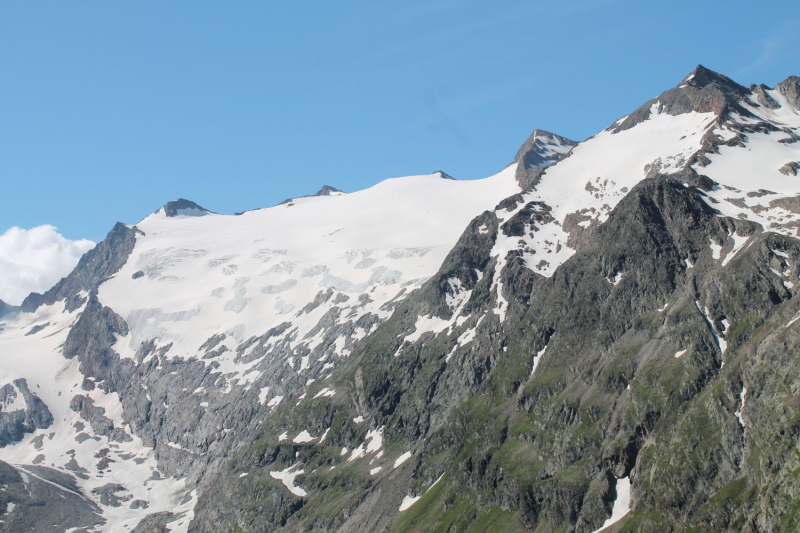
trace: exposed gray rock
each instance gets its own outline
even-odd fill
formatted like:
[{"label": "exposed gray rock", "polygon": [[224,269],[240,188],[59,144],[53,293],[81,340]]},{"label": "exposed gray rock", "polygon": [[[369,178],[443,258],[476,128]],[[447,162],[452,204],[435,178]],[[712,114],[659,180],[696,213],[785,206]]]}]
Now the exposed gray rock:
[{"label": "exposed gray rock", "polygon": [[609,129],[615,133],[629,129],[649,118],[654,104],[660,106],[661,111],[673,115],[683,114],[693,111],[700,113],[712,112],[718,115],[726,115],[733,111],[745,116],[753,116],[738,102],[750,94],[750,90],[728,78],[699,65],[678,87],[669,90],[645,103],[621,122],[615,124]]},{"label": "exposed gray rock", "polygon": [[20,310],[20,307],[10,305],[1,300],[0,301],[0,318]]},{"label": "exposed gray rock", "polygon": [[191,216],[196,216],[200,214],[208,214],[212,212],[200,206],[194,202],[181,198],[169,202],[157,211],[163,211],[167,217],[175,217],[180,216],[182,211],[191,213]]},{"label": "exposed gray rock", "polygon": [[316,196],[330,196],[336,193],[346,194],[341,191],[331,186],[323,185],[323,187],[316,193],[312,195],[305,195],[300,197],[292,198],[282,201],[279,205],[285,205],[289,206],[293,205],[294,201],[300,198],[306,198]]},{"label": "exposed gray rock", "polygon": [[121,223],[117,223],[104,240],[83,255],[75,268],[67,277],[63,278],[52,288],[43,294],[33,293],[26,297],[20,307],[21,312],[34,312],[41,304],[51,305],[57,301],[66,300],[66,311],[75,311],[87,300],[79,294],[83,291],[92,292],[103,282],[116,273],[126,262],[135,244],[136,233],[142,233],[135,226],[129,227]]},{"label": "exposed gray rock", "polygon": [[518,164],[515,174],[520,187],[525,191],[533,190],[544,173],[546,167],[565,157],[565,151],[569,151],[570,147],[575,147],[578,143],[566,138],[537,128],[520,148],[515,157],[514,162]]},{"label": "exposed gray rock", "polygon": [[132,498],[131,494],[125,495],[119,495],[119,493],[129,492],[122,484],[110,483],[99,487],[92,489],[91,493],[100,498],[100,504],[115,507],[119,507]]},{"label": "exposed gray rock", "polygon": [[800,110],[800,77],[794,76],[789,76],[787,79],[780,83],[774,88],[786,97],[789,103],[796,109]]},{"label": "exposed gray rock", "polygon": [[87,396],[79,395],[75,395],[70,402],[70,408],[74,411],[79,413],[81,417],[89,423],[96,434],[106,436],[110,440],[118,442],[128,442],[133,439],[123,430],[119,428],[115,428],[113,422],[105,416],[105,408],[94,405],[94,400]]},{"label": "exposed gray rock", "polygon": [[[46,404],[36,395],[29,390],[25,379],[17,379],[11,384],[6,384],[0,387],[0,423],[0,446],[5,446],[15,441],[21,440],[25,433],[32,433],[39,429],[46,429],[52,424],[53,418]],[[6,409],[13,403],[22,408],[11,411]],[[22,399],[22,405],[18,402]]]},{"label": "exposed gray rock", "polygon": [[0,460],[0,484],[3,488],[0,492],[0,508],[4,513],[2,517],[2,531],[11,533],[55,531],[54,524],[59,527],[58,531],[80,531],[87,530],[105,522],[101,515],[101,509],[89,498],[82,494],[73,477],[61,471],[40,466],[28,466],[23,470],[15,468]]},{"label": "exposed gray rock", "polygon": [[323,187],[316,193],[312,196],[329,196],[333,193],[340,193],[344,192],[340,190],[328,185],[323,185]]},{"label": "exposed gray rock", "polygon": [[30,336],[35,334],[41,331],[51,324],[48,323],[50,322],[46,322],[46,323],[33,326],[29,331],[25,333],[25,336]]},{"label": "exposed gray rock", "polygon": [[165,526],[169,523],[180,517],[171,512],[162,512],[148,515],[140,521],[130,533],[169,533],[169,529]]},{"label": "exposed gray rock", "polygon": [[800,173],[800,162],[789,162],[781,167],[779,170],[780,173],[789,176],[789,175],[796,176]]},{"label": "exposed gray rock", "polygon": [[754,84],[750,86],[751,92],[756,95],[759,104],[770,109],[778,109],[780,106],[770,95],[766,93],[768,87],[764,85],[756,85]]}]

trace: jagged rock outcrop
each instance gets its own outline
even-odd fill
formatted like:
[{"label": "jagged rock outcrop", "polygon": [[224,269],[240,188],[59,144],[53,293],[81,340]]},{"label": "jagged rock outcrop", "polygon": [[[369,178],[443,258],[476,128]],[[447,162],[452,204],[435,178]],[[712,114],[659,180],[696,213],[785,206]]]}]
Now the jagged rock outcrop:
[{"label": "jagged rock outcrop", "polygon": [[58,301],[65,301],[67,310],[71,312],[78,308],[86,302],[86,296],[81,294],[96,290],[99,285],[117,272],[124,265],[135,245],[137,230],[135,226],[130,227],[122,223],[117,223],[102,242],[82,256],[74,270],[66,277],[61,280],[52,288],[43,294],[33,293],[26,297],[20,306],[20,310],[26,313],[34,312],[42,305],[51,305]]},{"label": "jagged rock outcrop", "polygon": [[39,429],[48,429],[53,422],[53,417],[47,406],[37,395],[30,391],[25,379],[17,379],[0,387],[0,447],[21,439],[25,433],[32,433]]},{"label": "jagged rock outcrop", "polygon": [[0,493],[0,507],[3,511],[2,531],[11,533],[54,530],[54,524],[64,530],[86,530],[106,522],[101,515],[102,510],[83,494],[72,476],[58,470],[41,466],[28,466],[23,469],[16,468],[0,460],[0,485],[3,489]]},{"label": "jagged rock outcrop", "polygon": [[547,167],[565,157],[578,143],[566,138],[537,128],[520,148],[515,156],[514,163],[517,163],[516,172],[516,179],[524,191],[532,190]]},{"label": "jagged rock outcrop", "polygon": [[19,310],[19,307],[10,305],[0,300],[0,318],[6,315],[10,314]]},{"label": "jagged rock outcrop", "polygon": [[202,216],[206,214],[211,214],[212,212],[200,206],[192,201],[180,198],[166,204],[159,210],[155,213],[163,212],[166,217],[193,216]]}]

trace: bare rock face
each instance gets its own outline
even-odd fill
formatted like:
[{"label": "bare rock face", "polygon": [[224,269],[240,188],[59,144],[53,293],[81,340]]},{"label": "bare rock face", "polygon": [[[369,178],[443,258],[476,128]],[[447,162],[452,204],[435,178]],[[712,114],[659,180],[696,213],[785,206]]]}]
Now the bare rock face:
[{"label": "bare rock face", "polygon": [[21,440],[25,433],[32,433],[39,429],[47,429],[53,422],[53,417],[45,403],[36,395],[29,390],[26,380],[22,379],[17,379],[0,387],[0,447],[5,446],[15,441]]},{"label": "bare rock face", "polygon": [[167,217],[192,216],[202,216],[212,212],[189,200],[181,198],[176,200],[168,202],[158,212],[162,210]]},{"label": "bare rock face", "polygon": [[740,105],[739,100],[751,94],[751,90],[740,85],[729,78],[699,65],[696,69],[675,88],[668,90],[657,97],[647,102],[620,122],[609,128],[614,132],[624,131],[631,128],[649,118],[655,105],[660,107],[662,111],[672,115],[676,115],[694,111],[700,113],[712,112],[718,115],[722,115],[735,111],[745,116],[750,116],[749,112]]},{"label": "bare rock face", "polygon": [[546,167],[558,161],[567,155],[578,143],[564,137],[542,130],[536,129],[520,148],[515,156],[514,163],[517,163],[516,176],[518,182],[524,191],[532,190],[538,182]]},{"label": "bare rock face", "polygon": [[0,300],[0,319],[4,316],[18,311],[20,307],[10,305]]},{"label": "bare rock face", "polygon": [[105,522],[101,515],[101,509],[82,493],[72,476],[61,471],[41,466],[28,466],[18,469],[0,460],[0,485],[3,489],[0,493],[0,508],[3,514],[2,531],[11,533],[22,532],[55,530],[54,524],[62,530],[85,531]]},{"label": "bare rock face", "polygon": [[141,233],[135,226],[129,227],[122,223],[117,223],[104,240],[81,257],[76,268],[67,277],[63,278],[52,288],[43,294],[31,293],[23,302],[20,307],[21,311],[28,313],[35,311],[42,304],[51,305],[57,301],[66,301],[66,309],[71,312],[77,309],[86,302],[86,298],[81,296],[81,292],[91,292],[120,269],[126,262],[135,244],[137,232]]},{"label": "bare rock face", "polygon": [[800,173],[800,162],[789,162],[781,167],[779,170],[781,174],[787,175],[796,176]]},{"label": "bare rock face", "polygon": [[786,97],[790,104],[796,109],[800,109],[800,77],[794,76],[790,76],[775,87],[782,95]]},{"label": "bare rock face", "polygon": [[318,192],[313,195],[316,196],[329,196],[338,193],[344,193],[336,188],[328,185],[324,185]]}]

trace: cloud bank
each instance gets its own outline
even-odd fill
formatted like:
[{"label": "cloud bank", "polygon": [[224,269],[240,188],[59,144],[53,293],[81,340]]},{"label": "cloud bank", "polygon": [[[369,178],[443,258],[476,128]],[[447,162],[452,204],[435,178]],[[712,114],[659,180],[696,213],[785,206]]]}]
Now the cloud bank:
[{"label": "cloud bank", "polygon": [[30,292],[45,292],[63,277],[69,274],[83,254],[94,246],[94,242],[85,239],[70,241],[57,232],[57,228],[49,225],[41,225],[28,230],[13,226],[0,236],[0,299],[11,305],[19,305]]}]

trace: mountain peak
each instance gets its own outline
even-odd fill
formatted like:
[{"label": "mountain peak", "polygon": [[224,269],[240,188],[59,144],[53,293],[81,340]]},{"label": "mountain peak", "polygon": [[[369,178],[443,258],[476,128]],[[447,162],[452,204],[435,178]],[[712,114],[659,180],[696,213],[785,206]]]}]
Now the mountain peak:
[{"label": "mountain peak", "polygon": [[648,101],[632,113],[615,122],[609,129],[613,133],[627,130],[648,119],[654,111],[659,114],[679,115],[691,112],[704,113],[714,113],[722,117],[733,110],[746,117],[751,114],[739,103],[753,93],[751,90],[723,75],[699,65],[675,87]]},{"label": "mountain peak", "polygon": [[323,185],[321,189],[316,193],[312,196],[329,196],[334,195],[345,194],[344,192],[331,186],[327,185]]},{"label": "mountain peak", "polygon": [[749,93],[748,89],[725,76],[709,69],[699,64],[690,74],[686,76],[678,88],[682,88],[682,84],[687,84],[698,89],[702,89],[710,85],[714,85],[724,90],[743,96]]},{"label": "mountain peak", "polygon": [[210,211],[189,200],[179,198],[179,199],[168,202],[163,207],[156,211],[156,213],[163,212],[166,217],[200,216],[203,216],[211,213]]},{"label": "mountain peak", "polygon": [[787,98],[788,102],[797,109],[800,109],[800,77],[794,76],[790,76],[785,80],[777,85],[776,85],[775,89],[779,91],[783,96]]},{"label": "mountain peak", "polygon": [[434,174],[439,174],[439,176],[443,179],[455,180],[456,179],[443,171],[439,170],[438,170],[433,173]]},{"label": "mountain peak", "polygon": [[517,181],[524,190],[528,190],[532,188],[546,167],[558,161],[571,151],[578,143],[567,138],[541,129],[535,129],[518,151],[513,162],[518,164],[516,174]]}]

